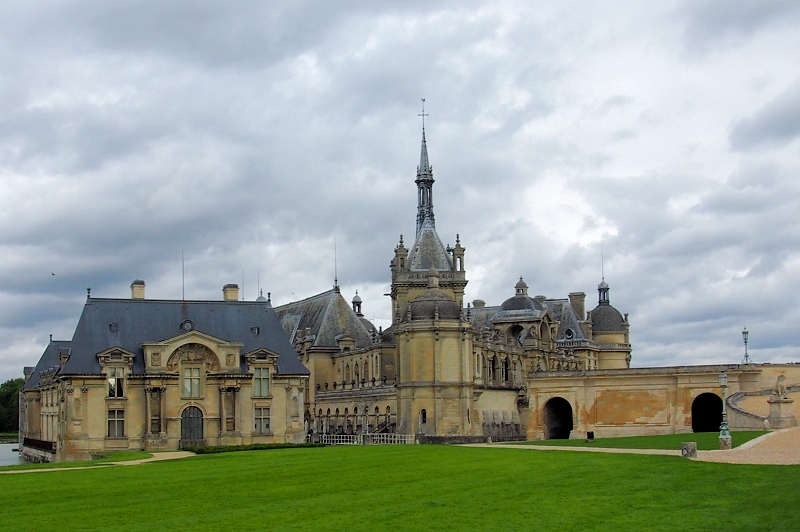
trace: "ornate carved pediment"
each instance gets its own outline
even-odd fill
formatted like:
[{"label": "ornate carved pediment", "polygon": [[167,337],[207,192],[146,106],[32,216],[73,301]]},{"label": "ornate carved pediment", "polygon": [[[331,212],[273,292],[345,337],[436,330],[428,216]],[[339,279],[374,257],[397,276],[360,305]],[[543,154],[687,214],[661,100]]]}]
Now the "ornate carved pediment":
[{"label": "ornate carved pediment", "polygon": [[119,347],[114,347],[101,352],[96,355],[102,368],[108,365],[123,365],[127,367],[128,371],[131,371],[135,355],[136,354]]},{"label": "ornate carved pediment", "polygon": [[168,359],[167,364],[168,371],[177,371],[179,363],[203,363],[207,372],[216,371],[220,371],[220,364],[218,359],[211,349],[201,344],[193,343],[187,343],[175,349]]},{"label": "ornate carved pediment", "polygon": [[279,357],[278,354],[263,348],[259,348],[245,354],[244,357],[247,363],[248,372],[252,372],[252,366],[257,363],[273,366],[275,366]]}]

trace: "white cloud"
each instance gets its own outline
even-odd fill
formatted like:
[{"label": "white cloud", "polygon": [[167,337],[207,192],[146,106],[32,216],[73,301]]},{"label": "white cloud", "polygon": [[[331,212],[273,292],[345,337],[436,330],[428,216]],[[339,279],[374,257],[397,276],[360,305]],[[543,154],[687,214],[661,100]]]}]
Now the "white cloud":
[{"label": "white cloud", "polygon": [[510,295],[521,274],[535,293],[564,297],[570,291],[585,290],[591,303],[599,276],[602,240],[613,305],[631,315],[635,365],[738,361],[741,326],[749,326],[756,360],[788,360],[798,348],[798,189],[794,182],[800,163],[791,119],[800,68],[793,59],[800,44],[796,3],[773,0],[736,4],[710,1],[618,5],[498,3],[223,3],[103,2],[12,3],[0,8],[0,246],[0,380],[21,374],[21,366],[34,364],[51,331],[60,339],[70,335],[89,285],[98,296],[126,297],[133,278],[146,279],[148,297],[180,297],[180,249],[186,255],[188,297],[219,298],[222,284],[244,280],[246,297],[255,298],[258,279],[276,304],[328,289],[333,281],[333,241],[337,241],[340,284],[349,299],[358,288],[367,316],[388,321],[388,264],[400,233],[411,239],[415,213],[414,173],[419,153],[419,97],[427,98],[429,148],[434,169],[437,224],[442,239],[453,244],[457,232],[467,249],[468,295],[497,305]]}]

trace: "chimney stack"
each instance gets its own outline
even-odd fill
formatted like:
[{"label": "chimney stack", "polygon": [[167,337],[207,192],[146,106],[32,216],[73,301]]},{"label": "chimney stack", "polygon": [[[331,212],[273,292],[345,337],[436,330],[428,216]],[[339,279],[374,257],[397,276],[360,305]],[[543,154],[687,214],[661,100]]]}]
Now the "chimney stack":
[{"label": "chimney stack", "polygon": [[585,302],[586,294],[583,292],[574,292],[569,294],[569,300],[572,307],[578,316],[579,321],[583,321],[586,319],[585,312]]},{"label": "chimney stack", "polygon": [[226,284],[223,288],[223,301],[238,301],[239,297],[239,288],[237,284]]},{"label": "chimney stack", "polygon": [[136,279],[138,280],[134,280],[130,286],[131,290],[131,299],[145,299],[145,282],[142,280]]}]

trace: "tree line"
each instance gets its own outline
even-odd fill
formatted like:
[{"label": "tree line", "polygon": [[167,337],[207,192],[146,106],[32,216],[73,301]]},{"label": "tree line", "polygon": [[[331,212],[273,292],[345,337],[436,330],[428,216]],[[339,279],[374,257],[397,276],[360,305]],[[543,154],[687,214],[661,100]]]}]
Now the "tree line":
[{"label": "tree line", "polygon": [[0,433],[7,432],[17,432],[19,419],[19,392],[25,381],[22,377],[6,381],[0,385]]}]

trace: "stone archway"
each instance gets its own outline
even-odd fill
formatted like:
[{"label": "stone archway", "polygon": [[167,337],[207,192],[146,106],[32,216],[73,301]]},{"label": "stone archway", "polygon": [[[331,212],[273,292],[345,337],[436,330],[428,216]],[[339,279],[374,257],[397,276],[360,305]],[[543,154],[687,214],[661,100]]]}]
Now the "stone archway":
[{"label": "stone archway", "polygon": [[554,397],[547,401],[544,408],[545,439],[569,439],[570,433],[573,427],[573,415],[572,408],[568,401],[560,397]]},{"label": "stone archway", "polygon": [[692,415],[692,428],[693,432],[719,432],[722,419],[722,399],[717,395],[713,393],[702,393],[696,397],[692,403],[691,411]]}]

